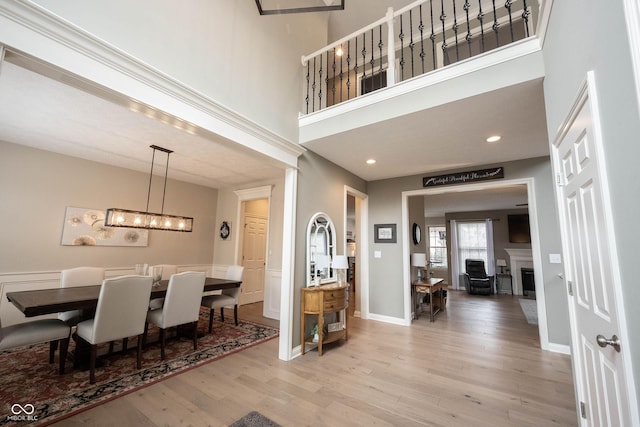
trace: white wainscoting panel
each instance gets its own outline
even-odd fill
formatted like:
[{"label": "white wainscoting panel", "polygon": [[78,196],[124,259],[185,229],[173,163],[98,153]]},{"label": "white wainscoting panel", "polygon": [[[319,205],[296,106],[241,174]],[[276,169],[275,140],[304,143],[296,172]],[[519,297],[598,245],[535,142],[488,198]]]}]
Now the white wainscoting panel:
[{"label": "white wainscoting panel", "polygon": [[[40,272],[8,273],[0,273],[0,323],[5,326],[42,318],[55,318],[56,314],[27,318],[5,297],[8,292],[57,288],[60,286],[60,279],[61,271],[42,271]],[[135,274],[135,266],[130,267],[109,268],[105,269],[105,277],[110,278],[130,274]],[[213,268],[210,264],[199,264],[197,265],[178,265],[178,272],[187,271],[202,271],[209,275]]]},{"label": "white wainscoting panel", "polygon": [[264,295],[263,316],[269,318],[279,320],[280,318],[281,291],[282,283],[282,274],[281,270],[277,270],[267,269],[265,272],[265,284]]}]

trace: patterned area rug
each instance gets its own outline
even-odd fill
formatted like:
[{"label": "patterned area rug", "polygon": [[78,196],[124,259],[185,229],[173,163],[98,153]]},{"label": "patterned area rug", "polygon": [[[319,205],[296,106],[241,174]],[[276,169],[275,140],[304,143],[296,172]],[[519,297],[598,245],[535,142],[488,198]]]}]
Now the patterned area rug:
[{"label": "patterned area rug", "polygon": [[[198,350],[193,352],[193,342],[186,338],[168,339],[166,350],[166,361],[160,361],[160,344],[149,344],[143,350],[142,370],[136,370],[136,338],[130,338],[127,352],[123,355],[118,352],[98,358],[103,362],[103,366],[96,369],[96,384],[89,385],[89,371],[74,370],[71,361],[67,362],[65,375],[58,375],[57,351],[55,364],[48,364],[48,343],[20,348],[0,354],[0,425],[49,424],[118,397],[185,371],[279,336],[277,329],[241,320],[236,328],[232,317],[225,317],[225,323],[215,322],[213,334],[206,334],[198,340]],[[208,331],[208,309],[200,312],[199,331],[204,332]],[[148,343],[157,340],[158,330],[150,324]],[[99,347],[99,354],[107,353],[108,346]],[[72,342],[70,351],[76,346]],[[116,350],[120,349],[116,343]]]},{"label": "patterned area rug", "polygon": [[252,411],[237,421],[230,425],[230,427],[281,427],[281,426],[258,412]]},{"label": "patterned area rug", "polygon": [[528,323],[536,325],[538,324],[538,320],[537,305],[536,300],[528,299],[523,299],[519,299],[520,305]]}]

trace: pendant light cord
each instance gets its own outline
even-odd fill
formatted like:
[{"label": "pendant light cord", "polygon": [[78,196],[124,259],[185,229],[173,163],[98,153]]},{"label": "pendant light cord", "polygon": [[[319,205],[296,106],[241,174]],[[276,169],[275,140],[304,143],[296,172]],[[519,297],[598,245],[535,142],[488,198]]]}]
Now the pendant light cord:
[{"label": "pendant light cord", "polygon": [[165,148],[154,145],[149,146],[153,149],[152,160],[149,182],[148,191],[147,201],[146,212],[149,212],[149,206],[152,181],[156,150],[164,151],[167,155],[167,158],[165,172],[163,194],[162,198],[161,213],[162,216],[164,212],[164,206],[166,191],[168,172],[169,156],[174,151]]}]

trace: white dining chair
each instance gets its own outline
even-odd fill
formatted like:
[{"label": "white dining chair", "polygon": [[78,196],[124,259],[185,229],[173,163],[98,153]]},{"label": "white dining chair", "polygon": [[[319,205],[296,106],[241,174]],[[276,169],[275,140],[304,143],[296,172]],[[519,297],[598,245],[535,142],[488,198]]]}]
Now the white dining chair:
[{"label": "white dining chair", "polygon": [[103,280],[94,318],[77,324],[77,335],[91,345],[90,368],[90,384],[95,383],[95,366],[97,354],[97,345],[137,335],[137,368],[141,369],[142,336],[145,328],[145,320],[148,309],[148,305],[152,287],[152,278],[148,276],[129,275]]},{"label": "white dining chair", "polygon": [[[154,267],[162,267],[162,273],[161,280],[169,280],[172,275],[177,273],[177,265],[162,264],[149,267],[150,273]],[[164,298],[153,298],[149,303],[149,308],[154,309],[161,308],[164,302]]]},{"label": "white dining chair", "polygon": [[197,327],[199,316],[200,302],[204,288],[206,276],[204,272],[182,272],[171,276],[168,286],[163,307],[150,310],[147,314],[147,321],[145,328],[143,343],[146,339],[149,322],[157,325],[160,329],[161,359],[165,360],[165,330],[169,328],[190,323],[193,325],[193,338],[194,352],[197,348]]},{"label": "white dining chair", "polygon": [[[212,332],[214,316],[214,310],[219,307],[221,314],[221,319],[224,323],[224,307],[230,306],[234,306],[234,317],[235,325],[238,326],[237,310],[238,312],[238,302],[240,291],[240,286],[229,289],[223,289],[219,295],[210,295],[202,297],[201,302],[201,306],[209,308],[209,325],[208,332]],[[233,265],[228,267],[225,278],[229,280],[241,281],[243,276],[244,267],[240,265]]]},{"label": "white dining chair", "polygon": [[60,341],[59,366],[59,375],[64,374],[66,357],[70,339],[71,327],[63,321],[58,319],[42,319],[16,324],[5,327],[0,324],[0,352],[18,347],[49,342],[49,363],[53,363],[56,349]]},{"label": "white dining chair", "polygon": [[[101,284],[105,277],[105,272],[103,268],[95,267],[79,267],[75,268],[67,269],[61,271],[60,286],[63,288],[85,286],[97,286]],[[73,327],[81,320],[81,314],[80,310],[70,310],[58,314],[58,318]]]}]

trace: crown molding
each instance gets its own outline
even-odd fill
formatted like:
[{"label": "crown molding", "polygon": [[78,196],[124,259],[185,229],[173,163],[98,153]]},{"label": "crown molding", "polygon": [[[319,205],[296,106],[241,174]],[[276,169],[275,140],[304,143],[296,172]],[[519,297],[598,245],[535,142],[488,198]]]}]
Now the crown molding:
[{"label": "crown molding", "polygon": [[[177,103],[181,104],[182,115],[167,111],[196,125],[291,166],[297,166],[297,157],[306,151],[303,147],[259,125],[237,112],[230,109],[172,77],[56,15],[29,0],[0,1],[0,44],[11,50],[31,56],[98,84],[158,108],[164,111]],[[174,102],[161,107],[122,91],[122,87],[111,87],[106,80],[115,76],[120,80],[126,79],[129,87],[134,86],[134,93],[153,93]],[[99,76],[105,76],[101,82]],[[184,117],[185,113],[192,117]]]}]

